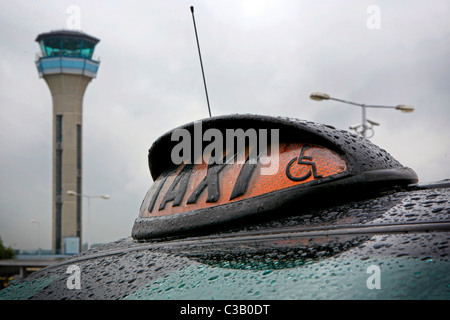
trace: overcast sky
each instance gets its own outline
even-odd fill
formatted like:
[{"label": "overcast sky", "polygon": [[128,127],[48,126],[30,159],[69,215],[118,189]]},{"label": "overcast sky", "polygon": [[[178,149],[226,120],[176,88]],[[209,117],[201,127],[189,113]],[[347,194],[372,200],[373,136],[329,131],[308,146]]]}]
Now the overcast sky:
[{"label": "overcast sky", "polygon": [[[368,118],[379,123],[371,141],[386,150],[403,164],[414,169],[423,183],[449,177],[450,131],[448,121],[450,114],[450,4],[448,0],[369,1],[361,0],[236,0],[62,1],[0,0],[0,236],[6,245],[22,249],[38,248],[38,225],[30,223],[30,218],[40,222],[41,248],[51,248],[52,102],[49,90],[44,80],[39,78],[34,61],[39,48],[35,40],[37,34],[76,26],[78,20],[82,31],[100,39],[94,55],[102,60],[97,77],[91,82],[84,97],[83,132],[83,193],[90,195],[110,194],[111,200],[94,199],[91,203],[91,243],[112,241],[129,236],[143,198],[152,182],[147,163],[148,150],[155,139],[176,126],[208,117],[207,108],[190,8],[194,6],[210,102],[213,115],[244,113],[294,117],[331,125],[344,130],[361,122],[361,111],[359,107],[328,101],[317,102],[309,99],[310,92],[321,91],[337,98],[368,104],[389,105],[407,104],[416,107],[415,113],[406,114],[393,110],[368,109]],[[80,18],[68,10],[72,5],[79,8]]]}]

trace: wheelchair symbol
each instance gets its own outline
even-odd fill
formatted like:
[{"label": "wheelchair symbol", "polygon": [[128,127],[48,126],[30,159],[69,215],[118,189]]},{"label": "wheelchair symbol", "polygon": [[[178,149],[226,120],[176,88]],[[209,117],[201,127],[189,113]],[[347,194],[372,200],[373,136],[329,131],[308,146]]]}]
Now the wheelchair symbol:
[{"label": "wheelchair symbol", "polygon": [[[288,164],[286,168],[286,173],[287,177],[293,181],[301,181],[305,180],[311,176],[312,173],[315,179],[320,178],[322,178],[322,176],[317,174],[316,164],[312,161],[312,157],[310,156],[305,156],[304,154],[307,149],[309,149],[309,146],[303,146],[298,157],[293,158]],[[305,174],[303,176],[297,177],[293,176],[290,172],[290,169],[292,165],[296,160],[298,165],[307,165],[311,166],[311,170],[310,170]]]}]

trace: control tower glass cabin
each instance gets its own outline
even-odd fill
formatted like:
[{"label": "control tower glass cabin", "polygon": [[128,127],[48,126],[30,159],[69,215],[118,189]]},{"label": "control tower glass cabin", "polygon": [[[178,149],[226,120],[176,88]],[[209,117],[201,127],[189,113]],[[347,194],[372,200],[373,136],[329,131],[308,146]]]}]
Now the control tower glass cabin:
[{"label": "control tower glass cabin", "polygon": [[36,61],[37,70],[40,78],[44,78],[51,92],[53,107],[53,197],[52,247],[55,253],[67,253],[65,242],[78,239],[81,252],[82,206],[82,196],[68,196],[67,191],[71,190],[81,195],[82,191],[82,107],[83,97],[88,84],[97,74],[99,62],[93,59],[94,48],[100,40],[89,35],[76,31],[63,30],[39,34],[36,39],[42,49]]}]

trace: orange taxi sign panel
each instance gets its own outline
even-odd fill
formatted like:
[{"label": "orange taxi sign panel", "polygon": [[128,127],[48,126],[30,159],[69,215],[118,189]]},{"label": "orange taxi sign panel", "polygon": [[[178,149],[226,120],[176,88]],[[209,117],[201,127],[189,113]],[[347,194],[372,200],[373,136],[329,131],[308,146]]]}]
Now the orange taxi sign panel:
[{"label": "orange taxi sign panel", "polygon": [[[252,162],[247,160],[243,163],[233,161],[226,163],[209,165],[205,162],[198,164],[182,164],[175,170],[167,171],[159,176],[146,195],[141,206],[139,217],[143,218],[173,215],[245,200],[280,190],[314,182],[318,182],[322,179],[331,177],[345,172],[347,168],[346,163],[342,157],[333,151],[318,145],[299,143],[280,143],[276,161],[278,167],[269,174],[262,174],[262,170],[265,166],[262,161]],[[274,161],[274,155],[269,155],[270,160]]]}]

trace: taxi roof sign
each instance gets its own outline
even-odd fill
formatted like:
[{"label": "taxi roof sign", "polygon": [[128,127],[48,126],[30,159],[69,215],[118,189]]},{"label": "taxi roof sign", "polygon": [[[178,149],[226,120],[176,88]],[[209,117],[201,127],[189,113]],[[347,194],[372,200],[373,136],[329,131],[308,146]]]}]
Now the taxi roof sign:
[{"label": "taxi roof sign", "polygon": [[[211,118],[190,123],[170,131],[156,140],[149,151],[149,168],[154,181],[143,201],[131,235],[140,240],[171,236],[181,236],[192,233],[220,228],[250,220],[254,221],[262,217],[276,217],[296,204],[317,201],[324,202],[347,190],[370,190],[417,183],[418,179],[414,171],[402,165],[385,151],[363,138],[342,130],[338,130],[330,126],[295,119],[253,115],[232,115]],[[232,137],[245,142],[244,161],[237,161],[236,149],[219,135],[228,136],[238,131],[247,134],[243,137]],[[174,162],[174,150],[179,151],[181,142],[173,137],[180,132],[189,136],[189,149],[181,152],[190,155],[181,163]],[[271,140],[260,138],[265,129],[277,134],[270,136]],[[256,133],[260,140],[252,145],[251,133]],[[266,143],[270,151],[262,155]],[[213,142],[208,133],[214,133],[216,137]],[[297,207],[294,214],[303,214]],[[210,161],[214,157],[222,161]],[[254,149],[259,150],[252,155]],[[265,171],[269,165],[271,170]]]}]

